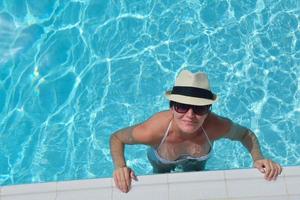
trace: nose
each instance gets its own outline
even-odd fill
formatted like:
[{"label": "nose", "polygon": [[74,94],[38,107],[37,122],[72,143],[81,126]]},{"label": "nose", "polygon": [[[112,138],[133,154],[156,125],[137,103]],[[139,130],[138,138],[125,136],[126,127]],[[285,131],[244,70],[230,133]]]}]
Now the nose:
[{"label": "nose", "polygon": [[195,115],[195,113],[194,113],[192,108],[189,108],[189,109],[186,113],[187,116],[190,117],[194,117]]}]

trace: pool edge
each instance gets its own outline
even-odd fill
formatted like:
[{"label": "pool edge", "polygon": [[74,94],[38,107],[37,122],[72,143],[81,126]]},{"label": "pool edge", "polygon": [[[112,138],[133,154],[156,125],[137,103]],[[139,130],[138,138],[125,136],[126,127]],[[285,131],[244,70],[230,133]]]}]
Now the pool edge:
[{"label": "pool edge", "polygon": [[174,200],[185,199],[247,199],[247,200],[260,198],[267,199],[293,200],[300,199],[300,190],[296,187],[300,185],[300,166],[292,166],[290,167],[284,167],[283,171],[276,181],[268,181],[264,180],[263,175],[256,169],[241,169],[218,171],[210,171],[164,174],[139,176],[139,181],[132,183],[132,188],[130,192],[125,194],[120,192],[114,185],[112,178],[82,180],[22,185],[0,187],[0,200],[16,199],[17,200],[37,199],[50,200],[87,199],[91,200],[101,199],[110,200],[128,199],[132,200],[137,199],[170,199]]}]

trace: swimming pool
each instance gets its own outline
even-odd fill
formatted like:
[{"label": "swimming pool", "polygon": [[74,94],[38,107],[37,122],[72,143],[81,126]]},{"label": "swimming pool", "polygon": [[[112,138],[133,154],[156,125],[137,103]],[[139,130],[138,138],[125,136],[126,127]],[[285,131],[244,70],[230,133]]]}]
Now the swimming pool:
[{"label": "swimming pool", "polygon": [[[110,134],[119,128],[139,122],[146,119],[156,112],[168,108],[168,104],[163,94],[172,84],[177,73],[184,68],[208,73],[213,90],[219,97],[219,102],[213,107],[213,111],[251,128],[257,135],[261,143],[264,155],[284,165],[300,165],[300,30],[300,5],[298,0],[264,1],[199,1],[156,1],[152,0],[112,1],[81,0],[63,1],[32,1],[2,0],[0,6],[0,185],[106,177],[110,177],[113,169],[110,156],[108,142]],[[207,163],[207,170],[243,168],[251,167],[251,158],[243,147],[238,143],[222,140],[215,143],[213,156]],[[151,174],[151,168],[146,158],[146,146],[129,146],[126,151],[126,157],[130,166],[134,168],[137,174]]]}]

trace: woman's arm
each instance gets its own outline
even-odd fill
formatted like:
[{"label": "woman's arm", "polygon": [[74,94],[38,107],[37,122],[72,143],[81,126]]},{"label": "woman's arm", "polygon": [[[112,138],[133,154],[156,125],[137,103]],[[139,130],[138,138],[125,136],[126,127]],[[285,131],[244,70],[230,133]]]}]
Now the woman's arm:
[{"label": "woman's arm", "polygon": [[115,169],[126,166],[126,164],[124,156],[124,145],[127,144],[134,144],[139,143],[133,138],[132,133],[135,126],[131,126],[120,130],[112,134],[110,138],[110,149],[112,158],[115,168]]},{"label": "woman's arm", "polygon": [[124,148],[125,144],[130,144],[128,145],[136,144],[155,145],[156,142],[160,140],[162,135],[159,133],[162,132],[161,129],[163,130],[162,126],[159,121],[157,121],[158,117],[154,116],[154,117],[142,123],[119,130],[112,134],[110,138],[110,148],[111,154],[115,168],[123,167],[127,165],[126,164],[124,156]]},{"label": "woman's arm", "polygon": [[265,174],[265,179],[270,180],[275,180],[280,173],[281,175],[282,168],[280,165],[270,160],[264,158],[261,152],[259,143],[257,138],[253,132],[249,129],[234,123],[232,123],[231,126],[230,130],[224,137],[234,140],[240,141],[247,149],[251,155],[254,163],[254,166],[260,171]]},{"label": "woman's arm", "polygon": [[264,159],[264,158],[261,152],[260,146],[257,138],[255,134],[249,129],[247,129],[245,128],[244,134],[241,140],[241,143],[247,148],[251,155],[254,162],[258,160],[260,160]]},{"label": "woman's arm", "polygon": [[259,160],[264,159],[264,158],[261,152],[259,143],[257,138],[253,132],[249,129],[238,124],[231,122],[231,127],[229,131],[225,136],[225,137],[230,139],[233,140],[240,141],[247,149],[251,155],[254,162],[257,160]]},{"label": "woman's arm", "polygon": [[133,137],[132,135],[133,131],[136,126],[132,126],[120,130],[112,134],[110,138],[110,149],[113,162],[115,170],[113,175],[116,186],[123,192],[127,192],[130,190],[131,184],[131,180],[137,180],[137,179],[133,171],[129,168],[126,165],[124,154],[124,148],[125,144],[133,144],[138,143]]},{"label": "woman's arm", "polygon": [[126,163],[124,155],[124,148],[126,144],[144,144],[153,146],[160,141],[163,133],[164,127],[168,119],[168,113],[161,113],[155,115],[148,120],[140,124],[139,124],[119,130],[112,134],[110,138],[110,148],[111,154],[115,169],[113,174],[116,185],[121,191],[126,192],[130,191],[131,181],[132,179],[137,180],[133,170],[126,166]]}]

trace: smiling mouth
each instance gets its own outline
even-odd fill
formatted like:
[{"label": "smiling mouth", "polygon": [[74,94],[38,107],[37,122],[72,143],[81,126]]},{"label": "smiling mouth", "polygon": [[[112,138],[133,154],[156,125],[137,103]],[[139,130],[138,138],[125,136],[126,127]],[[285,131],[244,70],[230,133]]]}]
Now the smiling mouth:
[{"label": "smiling mouth", "polygon": [[183,121],[185,124],[194,125],[195,123],[196,122],[190,121]]}]

